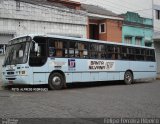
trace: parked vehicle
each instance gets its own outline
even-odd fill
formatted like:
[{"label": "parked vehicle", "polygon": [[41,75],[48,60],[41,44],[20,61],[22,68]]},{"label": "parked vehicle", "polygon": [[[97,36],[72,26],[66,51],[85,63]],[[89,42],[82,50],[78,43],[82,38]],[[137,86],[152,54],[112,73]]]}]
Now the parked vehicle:
[{"label": "parked vehicle", "polygon": [[105,81],[122,80],[127,84],[131,84],[137,79],[142,79],[149,78],[156,79],[156,67],[155,52],[154,48],[148,47],[116,43],[105,41],[93,40],[81,38],[66,37],[62,36],[48,35],[27,35],[27,36],[15,38],[9,42],[6,52],[3,68],[2,80],[5,85],[16,84],[28,84],[32,85],[43,84],[48,84],[50,89],[62,89],[66,83],[81,82]]}]

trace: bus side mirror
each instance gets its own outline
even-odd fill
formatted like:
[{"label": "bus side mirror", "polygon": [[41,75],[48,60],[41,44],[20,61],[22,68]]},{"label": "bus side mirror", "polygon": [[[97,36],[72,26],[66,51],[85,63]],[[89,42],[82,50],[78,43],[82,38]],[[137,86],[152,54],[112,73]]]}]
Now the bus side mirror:
[{"label": "bus side mirror", "polygon": [[37,52],[38,52],[38,43],[35,43],[35,46],[34,51]]}]

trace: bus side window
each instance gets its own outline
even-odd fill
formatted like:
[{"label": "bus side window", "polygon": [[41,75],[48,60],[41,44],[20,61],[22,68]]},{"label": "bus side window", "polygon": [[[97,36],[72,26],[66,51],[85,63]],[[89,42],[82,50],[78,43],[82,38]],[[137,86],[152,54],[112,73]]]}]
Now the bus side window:
[{"label": "bus side window", "polygon": [[57,54],[55,54],[56,52],[55,45],[55,41],[52,39],[50,39],[49,42],[49,57],[53,57]]},{"label": "bus side window", "polygon": [[68,48],[67,43],[67,41],[65,44],[65,41],[60,40],[62,39],[50,39],[49,44],[49,56],[52,57],[68,57],[68,53],[67,46]]},{"label": "bus side window", "polygon": [[87,49],[87,43],[80,42],[76,41],[70,41],[69,44],[69,57],[73,58],[71,57],[80,58],[87,58],[88,54],[88,49],[87,51],[88,47]]},{"label": "bus side window", "polygon": [[108,45],[107,48],[107,58],[110,59],[115,59],[114,46],[110,45]]},{"label": "bus side window", "polygon": [[153,50],[151,50],[151,54],[152,58],[151,56],[152,61],[155,61],[155,51]]},{"label": "bus side window", "polygon": [[149,61],[155,61],[155,54],[154,50],[147,49],[146,52],[146,60]]},{"label": "bus side window", "polygon": [[56,54],[56,57],[62,57],[62,54],[63,42],[58,40],[59,41],[55,41]]},{"label": "bus side window", "polygon": [[141,49],[141,53],[143,61],[144,60],[146,60],[145,51],[145,49]]},{"label": "bus side window", "polygon": [[89,46],[89,58],[93,59],[97,59],[98,57],[98,45],[95,43],[90,43]]},{"label": "bus side window", "polygon": [[56,47],[49,47],[49,56],[51,57],[55,56],[56,51],[55,48]]},{"label": "bus side window", "polygon": [[80,43],[79,42],[79,47],[78,47],[80,55],[80,59],[81,58],[85,59],[88,58],[88,44],[84,42]]},{"label": "bus side window", "polygon": [[78,43],[78,45],[79,57],[82,58],[84,57],[84,51],[83,53],[84,49],[84,44],[82,43]]},{"label": "bus side window", "polygon": [[128,56],[128,60],[135,60],[134,49],[135,48],[129,47],[128,48],[128,53],[127,51]]},{"label": "bus side window", "polygon": [[69,56],[70,58],[74,58],[75,56],[75,47],[76,43],[75,45],[76,42],[70,41],[69,44]]},{"label": "bus side window", "polygon": [[127,47],[123,46],[121,48],[121,59],[123,60],[127,60]]},{"label": "bus side window", "polygon": [[105,53],[106,55],[105,46],[104,44],[100,44],[99,46],[98,53],[98,58],[101,59],[105,59]]},{"label": "bus side window", "polygon": [[115,55],[114,56],[116,60],[119,59],[120,59],[120,53],[119,55],[120,51],[120,45],[119,47],[118,45],[114,47],[114,53]]},{"label": "bus side window", "polygon": [[136,60],[140,60],[141,58],[140,53],[140,49],[138,48],[135,49]]},{"label": "bus side window", "polygon": [[48,53],[47,46],[48,46],[47,43],[47,39],[42,37],[34,37],[34,41],[38,44],[38,48],[36,52],[35,49],[35,45],[33,42],[32,44],[31,48],[32,47],[30,52],[29,65],[32,66],[41,66],[45,64],[47,60],[47,51]]}]

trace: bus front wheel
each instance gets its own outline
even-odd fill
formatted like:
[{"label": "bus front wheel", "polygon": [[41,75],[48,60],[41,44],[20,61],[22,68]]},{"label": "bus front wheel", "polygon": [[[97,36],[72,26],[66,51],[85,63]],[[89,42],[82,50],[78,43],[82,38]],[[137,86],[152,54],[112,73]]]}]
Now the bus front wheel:
[{"label": "bus front wheel", "polygon": [[59,90],[63,88],[65,81],[64,76],[62,74],[58,73],[52,73],[49,78],[48,86],[49,84],[49,89],[54,90]]},{"label": "bus front wheel", "polygon": [[133,75],[131,71],[126,71],[124,75],[124,83],[128,85],[132,84],[133,82]]}]

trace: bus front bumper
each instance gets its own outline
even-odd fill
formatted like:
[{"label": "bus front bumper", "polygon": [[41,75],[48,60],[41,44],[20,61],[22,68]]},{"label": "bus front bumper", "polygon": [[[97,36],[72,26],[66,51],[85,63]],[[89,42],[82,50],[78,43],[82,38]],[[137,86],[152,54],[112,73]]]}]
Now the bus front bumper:
[{"label": "bus front bumper", "polygon": [[3,74],[2,78],[2,82],[4,86],[11,85],[30,85],[34,83],[29,82],[28,77],[26,76],[4,76]]}]

